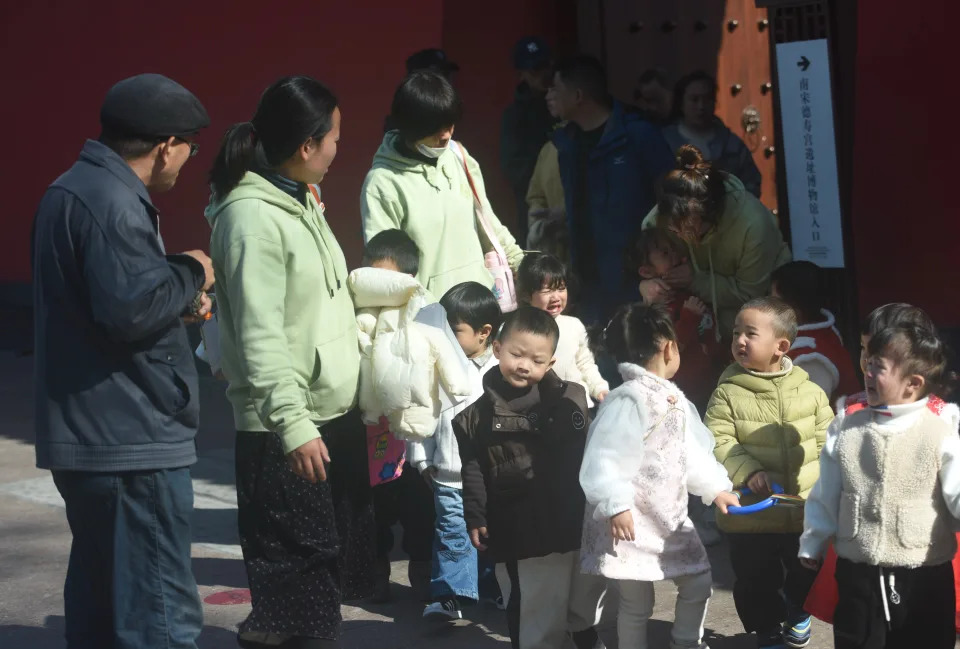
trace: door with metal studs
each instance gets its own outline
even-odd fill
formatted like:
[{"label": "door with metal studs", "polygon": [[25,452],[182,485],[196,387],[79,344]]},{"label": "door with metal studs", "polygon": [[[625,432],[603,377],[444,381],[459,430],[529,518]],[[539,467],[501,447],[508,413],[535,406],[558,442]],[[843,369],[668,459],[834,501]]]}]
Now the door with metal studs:
[{"label": "door with metal studs", "polygon": [[760,200],[776,213],[777,207],[774,110],[770,56],[768,11],[755,6],[754,0],[581,0],[578,4],[578,32],[581,50],[598,57],[606,64],[612,94],[625,103],[632,103],[637,80],[644,71],[656,67],[663,69],[672,83],[689,72],[702,69],[717,79],[718,89],[716,113],[732,131],[746,143],[763,178]]}]

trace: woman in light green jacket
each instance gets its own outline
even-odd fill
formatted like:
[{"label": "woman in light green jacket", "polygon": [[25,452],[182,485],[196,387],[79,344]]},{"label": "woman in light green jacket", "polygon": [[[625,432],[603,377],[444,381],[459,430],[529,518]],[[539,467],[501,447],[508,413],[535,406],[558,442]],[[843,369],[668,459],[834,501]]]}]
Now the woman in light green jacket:
[{"label": "woman in light green jacket", "polygon": [[324,85],[308,77],[286,77],[265,90],[252,121],[235,125],[227,131],[211,174],[212,196],[206,215],[212,227],[211,254],[216,271],[222,363],[237,429],[236,458],[239,533],[253,599],[252,611],[239,628],[241,646],[250,648],[292,644],[314,647],[339,647],[341,597],[364,596],[372,589],[373,518],[366,475],[365,430],[356,410],[359,361],[353,305],[347,287],[347,270],[343,253],[328,224],[317,187],[336,155],[341,116],[334,96]]},{"label": "woman in light green jacket", "polygon": [[461,103],[456,91],[445,77],[430,71],[416,71],[403,81],[394,96],[390,119],[397,129],[386,133],[361,190],[361,208],[365,242],[386,229],[401,229],[414,240],[421,252],[419,279],[437,298],[459,283],[472,280],[493,287],[493,279],[484,264],[484,254],[492,248],[476,220],[474,193],[465,170],[466,166],[476,192],[483,204],[496,237],[506,253],[510,267],[515,271],[524,254],[510,233],[494,215],[486,195],[480,167],[461,144],[452,140],[455,126],[461,114]]},{"label": "woman in light green jacket", "polygon": [[667,231],[689,250],[688,261],[661,277],[640,281],[640,291],[645,301],[655,300],[659,295],[675,290],[690,292],[711,306],[719,326],[715,331],[727,338],[731,335],[734,319],[741,306],[749,300],[767,295],[772,271],[791,260],[791,254],[771,212],[734,176],[714,168],[694,146],[684,145],[677,150],[677,168],[661,180],[657,204],[644,220],[643,228],[660,227]]}]

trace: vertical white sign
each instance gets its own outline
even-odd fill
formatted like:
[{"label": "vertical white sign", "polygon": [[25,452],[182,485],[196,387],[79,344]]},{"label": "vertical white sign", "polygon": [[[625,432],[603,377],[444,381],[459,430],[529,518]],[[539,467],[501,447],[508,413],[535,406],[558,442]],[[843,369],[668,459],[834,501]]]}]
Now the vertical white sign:
[{"label": "vertical white sign", "polygon": [[828,48],[826,39],[776,44],[776,51],[783,140],[782,145],[786,174],[786,182],[793,255],[795,260],[807,260],[828,268],[844,268],[844,258]]}]

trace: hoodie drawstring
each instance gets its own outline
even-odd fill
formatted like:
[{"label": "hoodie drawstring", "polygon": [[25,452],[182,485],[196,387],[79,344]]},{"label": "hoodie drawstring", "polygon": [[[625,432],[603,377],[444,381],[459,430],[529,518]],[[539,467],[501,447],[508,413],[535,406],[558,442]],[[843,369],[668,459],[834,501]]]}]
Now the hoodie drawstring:
[{"label": "hoodie drawstring", "polygon": [[[708,263],[710,275],[711,293],[711,305],[714,321],[714,332],[716,343],[721,343],[721,336],[717,300],[716,281],[712,257],[712,248],[707,244]],[[689,242],[686,242],[688,249],[690,260],[696,273],[702,272],[696,260],[692,246]]]}]

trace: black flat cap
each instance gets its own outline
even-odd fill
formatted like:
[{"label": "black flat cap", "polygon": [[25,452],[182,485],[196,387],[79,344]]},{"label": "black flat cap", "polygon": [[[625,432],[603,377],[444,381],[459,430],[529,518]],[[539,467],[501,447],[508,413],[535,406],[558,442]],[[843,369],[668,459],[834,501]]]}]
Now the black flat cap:
[{"label": "black flat cap", "polygon": [[129,136],[156,137],[186,136],[196,133],[210,124],[209,116],[197,97],[181,85],[163,75],[148,73],[128,78],[117,83],[108,91],[101,108],[100,120],[103,127],[116,133]]}]

